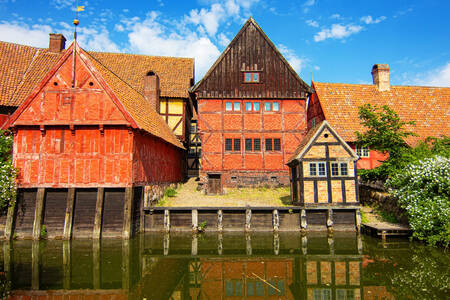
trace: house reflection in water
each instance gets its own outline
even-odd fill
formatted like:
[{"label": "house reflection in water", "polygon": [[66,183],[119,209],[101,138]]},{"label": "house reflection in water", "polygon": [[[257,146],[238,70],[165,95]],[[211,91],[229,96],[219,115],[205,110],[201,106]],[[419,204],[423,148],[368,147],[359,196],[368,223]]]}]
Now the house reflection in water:
[{"label": "house reflection in water", "polygon": [[362,299],[363,291],[367,292],[362,285],[362,241],[353,234],[341,236],[313,235],[303,237],[299,234],[265,234],[247,235],[243,234],[233,234],[196,236],[178,235],[148,235],[139,237],[128,242],[105,240],[100,242],[84,241],[54,241],[44,242],[18,241],[2,244],[5,276],[13,283],[10,299],[59,299],[67,297],[79,299],[170,299],[174,300],[227,299],[321,299],[339,300]]}]

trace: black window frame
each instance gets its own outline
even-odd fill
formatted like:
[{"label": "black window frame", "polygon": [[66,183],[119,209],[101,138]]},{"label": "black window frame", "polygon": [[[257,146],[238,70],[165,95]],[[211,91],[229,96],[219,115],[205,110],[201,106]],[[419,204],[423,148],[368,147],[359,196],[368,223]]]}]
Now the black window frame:
[{"label": "black window frame", "polygon": [[273,142],[272,138],[266,138],[265,141],[265,151],[273,151]]},{"label": "black window frame", "polygon": [[261,139],[259,138],[255,138],[253,141],[253,148],[255,152],[257,152],[261,151]]},{"label": "black window frame", "polygon": [[233,150],[236,152],[241,151],[241,139],[239,138],[234,138],[233,141]]},{"label": "black window frame", "polygon": [[246,138],[245,141],[245,151],[247,152],[251,152],[253,151],[253,147],[251,146],[253,146],[252,139],[250,138]]},{"label": "black window frame", "polygon": [[233,151],[233,139],[229,138],[226,138],[225,141],[225,151]]},{"label": "black window frame", "polygon": [[274,138],[273,141],[273,151],[281,151],[281,139],[279,138]]}]

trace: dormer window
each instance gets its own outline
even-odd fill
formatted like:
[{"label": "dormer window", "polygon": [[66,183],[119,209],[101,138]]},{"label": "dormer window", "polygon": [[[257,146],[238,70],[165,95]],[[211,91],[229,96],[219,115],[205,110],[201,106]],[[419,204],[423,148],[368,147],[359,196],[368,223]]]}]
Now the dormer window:
[{"label": "dormer window", "polygon": [[258,72],[244,72],[244,82],[247,83],[259,83],[260,81],[260,77]]}]

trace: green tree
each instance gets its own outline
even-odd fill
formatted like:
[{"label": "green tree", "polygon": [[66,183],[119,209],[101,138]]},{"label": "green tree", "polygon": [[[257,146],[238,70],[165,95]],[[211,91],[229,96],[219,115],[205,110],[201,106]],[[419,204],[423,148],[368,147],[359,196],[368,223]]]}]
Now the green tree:
[{"label": "green tree", "polygon": [[13,138],[9,131],[0,131],[0,212],[4,213],[11,202],[15,200],[16,194],[16,186],[15,179],[16,181],[17,172],[12,163],[12,154]]}]

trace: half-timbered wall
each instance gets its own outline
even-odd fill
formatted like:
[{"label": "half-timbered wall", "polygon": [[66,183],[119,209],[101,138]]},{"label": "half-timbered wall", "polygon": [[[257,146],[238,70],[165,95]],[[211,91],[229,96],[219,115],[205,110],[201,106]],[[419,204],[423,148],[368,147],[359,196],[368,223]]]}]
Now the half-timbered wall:
[{"label": "half-timbered wall", "polygon": [[358,192],[356,162],[351,152],[343,146],[341,142],[335,134],[326,127],[324,127],[316,138],[305,151],[297,164],[291,166],[291,177],[294,178],[292,185],[293,201],[300,204],[354,204],[359,202]]},{"label": "half-timbered wall", "polygon": [[163,118],[172,130],[175,135],[176,135],[184,141],[186,130],[186,124],[185,120],[186,116],[186,110],[185,103],[184,99],[180,98],[160,98],[160,113]]},{"label": "half-timbered wall", "polygon": [[[250,99],[246,100],[235,99],[231,100],[211,99],[205,100],[201,99],[198,104],[199,114],[199,129],[202,142],[202,173],[219,172],[225,173],[221,181],[226,185],[269,183],[270,180],[286,184],[288,183],[288,170],[285,164],[303,138],[305,130],[305,100],[275,100],[271,99],[259,100]],[[277,111],[265,111],[265,103],[278,103],[279,107]],[[227,111],[226,106],[228,102],[239,103],[240,110]],[[246,111],[246,103],[251,103],[253,108],[255,103],[259,103],[259,111]],[[226,139],[233,139],[233,150],[229,151],[225,148]],[[234,143],[235,138],[240,141],[240,150],[235,152]],[[266,139],[271,139],[272,145],[272,150],[266,150]],[[280,139],[280,150],[275,150],[274,139]],[[246,139],[251,139],[251,150],[246,150]],[[255,139],[260,140],[260,148],[255,150]]]}]

